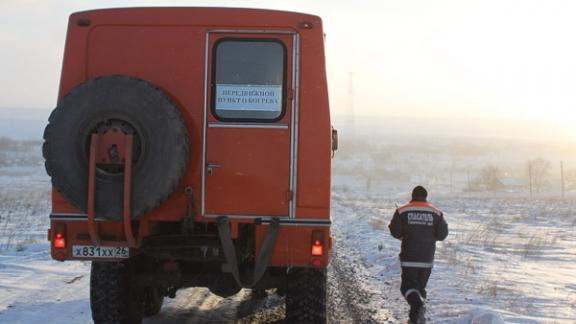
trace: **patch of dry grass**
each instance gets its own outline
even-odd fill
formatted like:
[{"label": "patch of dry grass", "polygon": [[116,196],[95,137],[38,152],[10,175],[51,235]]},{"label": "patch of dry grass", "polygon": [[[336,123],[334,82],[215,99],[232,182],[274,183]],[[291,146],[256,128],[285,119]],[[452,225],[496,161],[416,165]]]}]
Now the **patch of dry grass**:
[{"label": "patch of dry grass", "polygon": [[32,190],[28,191],[18,188],[0,191],[0,251],[14,248],[17,250],[23,250],[27,245],[38,242],[43,237],[45,237],[49,221],[48,215],[49,211],[50,193],[48,190]]}]

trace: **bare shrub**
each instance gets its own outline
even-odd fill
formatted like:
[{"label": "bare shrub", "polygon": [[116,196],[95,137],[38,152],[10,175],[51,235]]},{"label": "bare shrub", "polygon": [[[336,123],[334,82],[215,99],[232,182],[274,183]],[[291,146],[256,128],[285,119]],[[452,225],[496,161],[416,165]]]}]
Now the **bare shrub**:
[{"label": "bare shrub", "polygon": [[487,296],[493,299],[494,299],[499,296],[500,290],[501,290],[496,282],[485,282],[478,286],[478,294]]},{"label": "bare shrub", "polygon": [[550,162],[540,158],[529,160],[527,170],[528,174],[528,178],[531,186],[539,192],[547,183],[547,177],[549,173],[551,165]]},{"label": "bare shrub", "polygon": [[462,258],[460,264],[461,270],[464,275],[477,274],[479,273],[481,269],[481,265],[472,257],[468,257],[466,258]]},{"label": "bare shrub", "polygon": [[478,225],[473,229],[464,233],[456,235],[455,239],[458,244],[471,245],[482,246],[486,248],[493,248],[500,245],[500,239],[502,232],[503,225],[499,219],[495,218],[490,221],[490,222]]},{"label": "bare shrub", "polygon": [[447,264],[453,267],[457,266],[459,262],[459,252],[451,241],[444,241],[442,245],[442,252],[440,255],[446,260]]},{"label": "bare shrub", "polygon": [[29,239],[26,239],[17,243],[15,247],[16,251],[20,252],[25,250],[27,246],[31,245],[32,244],[38,243],[39,242],[35,239]]},{"label": "bare shrub", "polygon": [[42,142],[35,140],[26,140],[24,141],[11,139],[4,137],[0,137],[0,167],[9,166],[21,166],[26,165],[28,166],[42,164],[43,159],[40,153]]},{"label": "bare shrub", "polygon": [[557,238],[553,235],[550,235],[550,233],[545,232],[543,233],[535,233],[529,237],[527,242],[523,244],[523,247],[521,251],[523,257],[527,258],[529,257],[533,257],[541,255],[543,253],[543,249],[548,246],[552,246],[556,245]]},{"label": "bare shrub", "polygon": [[10,189],[0,191],[0,251],[14,248],[19,251],[23,250],[27,245],[34,243],[45,237],[49,220],[47,216],[49,212],[49,204],[50,194],[48,190],[29,191],[25,190]]},{"label": "bare shrub", "polygon": [[472,191],[493,190],[500,189],[501,185],[498,179],[502,171],[496,166],[492,165],[488,165],[481,169],[477,177],[470,182],[467,189],[468,191]]},{"label": "bare shrub", "polygon": [[465,257],[466,252],[462,252],[458,249],[462,244],[456,240],[452,240],[450,241],[446,241],[442,243],[441,248],[442,250],[440,254],[439,253],[440,258],[444,259],[449,266],[453,268],[457,268],[459,272],[463,274],[463,275],[478,274],[482,268],[479,262],[473,257]]},{"label": "bare shrub", "polygon": [[387,221],[382,217],[373,217],[368,220],[369,225],[371,225],[373,229],[377,230],[381,230],[386,229],[387,225]]},{"label": "bare shrub", "polygon": [[7,155],[5,152],[0,151],[0,167],[9,165],[8,164],[8,160]]}]

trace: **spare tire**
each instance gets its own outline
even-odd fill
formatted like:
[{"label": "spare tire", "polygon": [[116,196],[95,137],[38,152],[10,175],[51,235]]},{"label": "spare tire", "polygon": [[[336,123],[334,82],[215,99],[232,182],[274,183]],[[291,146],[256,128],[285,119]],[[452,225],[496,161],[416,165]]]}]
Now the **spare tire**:
[{"label": "spare tire", "polygon": [[[166,94],[149,82],[131,77],[114,75],[95,78],[76,87],[61,100],[49,117],[49,123],[44,132],[43,155],[45,159],[45,166],[54,186],[71,205],[83,211],[87,210],[89,156],[90,138],[93,133],[103,133],[112,127],[134,136],[131,201],[131,216],[135,218],[158,206],[169,197],[178,185],[186,169],[189,154],[188,131],[179,111]],[[123,208],[123,168],[116,168],[108,166],[97,166],[95,178],[95,214],[97,218],[114,220],[122,218]]]}]

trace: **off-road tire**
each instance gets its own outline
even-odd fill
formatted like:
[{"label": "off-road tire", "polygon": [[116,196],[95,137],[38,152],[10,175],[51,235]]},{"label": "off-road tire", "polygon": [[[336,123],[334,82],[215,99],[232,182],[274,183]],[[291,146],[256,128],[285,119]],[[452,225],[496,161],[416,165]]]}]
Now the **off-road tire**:
[{"label": "off-road tire", "polygon": [[159,289],[153,288],[147,288],[144,293],[144,316],[152,316],[158,314],[160,311],[163,303],[164,297],[161,293]]},{"label": "off-road tire", "polygon": [[326,323],[326,269],[298,268],[294,268],[288,275],[287,279],[286,302],[286,315],[287,323]]},{"label": "off-road tire", "polygon": [[90,301],[93,319],[95,324],[104,323],[133,324],[141,322],[144,314],[144,307],[143,296],[134,289],[131,284],[131,276],[132,272],[127,262],[97,262],[92,262],[90,285]]},{"label": "off-road tire", "polygon": [[[49,117],[49,122],[44,132],[43,155],[45,159],[45,166],[54,186],[66,201],[82,211],[87,209],[89,146],[91,134],[97,132],[101,133],[113,125],[120,125],[122,132],[134,135],[135,141],[133,152],[131,215],[135,218],[158,206],[168,198],[176,188],[185,172],[189,154],[188,132],[179,110],[166,94],[149,82],[132,77],[115,75],[96,78],[74,87],[58,104]],[[123,173],[105,173],[97,170],[96,177],[95,213],[97,218],[112,219],[120,219],[123,211]]]}]

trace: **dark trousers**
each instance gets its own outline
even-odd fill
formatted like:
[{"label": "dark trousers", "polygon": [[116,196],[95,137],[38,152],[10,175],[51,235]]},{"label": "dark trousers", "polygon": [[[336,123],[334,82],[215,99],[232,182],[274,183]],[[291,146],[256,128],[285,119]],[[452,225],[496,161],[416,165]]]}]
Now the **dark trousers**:
[{"label": "dark trousers", "polygon": [[411,307],[410,314],[411,319],[417,315],[423,305],[427,295],[426,290],[426,286],[431,273],[431,268],[402,267],[401,284],[401,292]]}]

